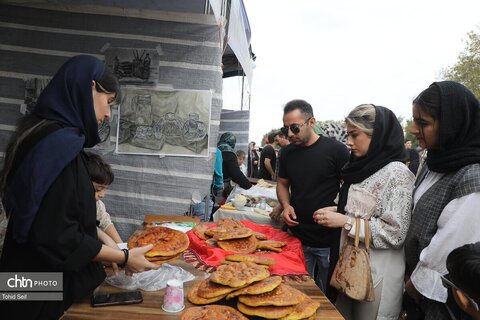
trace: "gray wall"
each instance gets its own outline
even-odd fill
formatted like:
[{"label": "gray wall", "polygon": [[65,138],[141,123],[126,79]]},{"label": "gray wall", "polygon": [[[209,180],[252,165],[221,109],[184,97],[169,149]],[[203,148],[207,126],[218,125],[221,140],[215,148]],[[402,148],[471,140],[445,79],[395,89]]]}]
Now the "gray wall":
[{"label": "gray wall", "polygon": [[213,157],[218,137],[222,104],[222,81],[221,58],[222,52],[219,41],[220,30],[212,16],[176,14],[172,20],[166,15],[149,13],[149,18],[129,14],[128,9],[117,16],[105,9],[105,14],[96,14],[84,12],[71,12],[60,5],[54,10],[4,5],[0,5],[0,158],[2,166],[7,141],[14,129],[15,121],[21,116],[20,107],[24,97],[26,79],[34,77],[51,77],[61,64],[70,57],[79,54],[91,54],[103,59],[102,49],[106,46],[133,48],[160,48],[161,52],[158,84],[168,85],[178,89],[213,90],[208,158],[143,156],[139,155],[118,155],[113,152],[116,130],[114,125],[109,141],[95,148],[113,166],[116,180],[110,187],[104,202],[123,238],[127,238],[142,222],[145,214],[181,215],[188,210],[193,190],[199,190],[203,196],[209,192],[213,168]]}]

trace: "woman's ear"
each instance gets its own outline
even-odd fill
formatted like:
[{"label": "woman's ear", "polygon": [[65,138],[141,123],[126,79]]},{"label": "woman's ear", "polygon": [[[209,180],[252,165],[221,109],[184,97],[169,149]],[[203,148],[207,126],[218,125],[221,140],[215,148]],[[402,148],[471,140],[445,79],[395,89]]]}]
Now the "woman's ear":
[{"label": "woman's ear", "polygon": [[94,88],[96,83],[94,82],[96,81],[92,80],[92,88]]}]

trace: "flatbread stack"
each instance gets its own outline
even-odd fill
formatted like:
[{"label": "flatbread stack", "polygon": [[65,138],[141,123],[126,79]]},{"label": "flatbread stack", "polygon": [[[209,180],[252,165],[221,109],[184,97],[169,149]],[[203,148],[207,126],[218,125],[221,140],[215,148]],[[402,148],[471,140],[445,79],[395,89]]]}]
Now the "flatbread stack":
[{"label": "flatbread stack", "polygon": [[209,245],[218,247],[226,251],[235,253],[244,254],[253,253],[258,250],[262,252],[268,251],[281,252],[286,243],[280,241],[268,240],[264,234],[258,232],[254,232],[250,229],[244,226],[239,220],[229,218],[219,220],[215,227],[208,223],[201,223],[196,225],[192,230],[195,235],[206,242]]},{"label": "flatbread stack", "polygon": [[153,248],[145,254],[146,259],[157,264],[162,264],[174,259],[188,248],[189,244],[188,236],[183,232],[169,228],[160,226],[150,227],[135,233],[129,239],[127,244],[129,249],[145,246],[149,244],[153,244]]},{"label": "flatbread stack", "polygon": [[220,305],[209,305],[211,306],[193,307],[187,308],[182,314],[180,319],[183,320],[249,320],[239,312],[233,308],[228,306]]},{"label": "flatbread stack", "polygon": [[319,302],[313,300],[300,291],[286,284],[281,284],[274,289],[266,293],[241,295],[238,298],[237,308],[243,313],[252,316],[258,316],[269,319],[303,319],[308,318],[315,314],[316,310],[320,306]]},{"label": "flatbread stack", "polygon": [[[282,278],[278,276],[270,276],[268,271],[252,261],[244,261],[252,258],[252,256],[242,255],[230,255],[232,264],[219,266],[216,271],[211,274],[210,278],[195,283],[188,293],[187,298],[191,303],[200,305],[214,303],[224,299],[229,300],[238,298],[237,309],[245,315],[262,317],[269,319],[281,319],[285,320],[308,319],[314,316],[321,303],[313,300],[300,291],[282,282]],[[213,316],[209,318],[184,318],[182,314],[182,319],[218,319]],[[221,319],[235,319],[233,318],[217,318]],[[234,262],[238,259],[242,262]]]},{"label": "flatbread stack", "polygon": [[187,295],[189,301],[195,304],[208,304],[218,301],[222,299],[232,292],[243,288],[254,282],[260,281],[269,277],[270,273],[264,268],[252,262],[242,262],[231,265],[223,265],[217,268],[208,279],[195,283]]}]

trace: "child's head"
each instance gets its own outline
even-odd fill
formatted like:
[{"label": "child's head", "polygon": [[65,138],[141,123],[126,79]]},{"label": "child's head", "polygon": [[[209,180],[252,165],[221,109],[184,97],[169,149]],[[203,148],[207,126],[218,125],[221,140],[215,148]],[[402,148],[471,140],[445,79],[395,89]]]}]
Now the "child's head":
[{"label": "child's head", "polygon": [[446,266],[449,273],[447,280],[441,279],[446,287],[452,287],[453,295],[458,305],[466,312],[476,319],[480,319],[480,311],[478,306],[480,305],[480,289],[478,285],[480,282],[480,242],[467,244],[453,250],[448,256],[446,262]]},{"label": "child's head", "polygon": [[239,166],[243,165],[243,164],[245,160],[246,155],[244,151],[243,150],[239,150],[236,152],[238,163]]},{"label": "child's head", "polygon": [[109,164],[104,161],[99,155],[89,152],[85,152],[87,159],[87,167],[89,174],[91,180],[94,186],[95,190],[95,198],[97,201],[103,198],[105,194],[107,187],[112,183],[114,179],[114,175],[112,170]]}]

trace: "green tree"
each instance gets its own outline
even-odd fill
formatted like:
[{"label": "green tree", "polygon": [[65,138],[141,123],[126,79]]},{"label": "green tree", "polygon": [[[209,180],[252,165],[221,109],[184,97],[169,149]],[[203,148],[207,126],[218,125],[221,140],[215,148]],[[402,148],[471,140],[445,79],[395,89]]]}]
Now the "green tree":
[{"label": "green tree", "polygon": [[404,128],[405,136],[405,140],[411,140],[412,142],[412,148],[415,148],[419,146],[419,144],[418,140],[415,135],[414,136],[411,132],[411,128],[413,123],[413,119],[406,119],[406,124]]},{"label": "green tree", "polygon": [[441,76],[446,80],[451,80],[459,82],[463,84],[473,92],[477,98],[480,97],[480,34],[472,31],[467,34],[466,46],[463,52],[459,53],[458,60],[452,67],[448,67],[441,72]]}]

